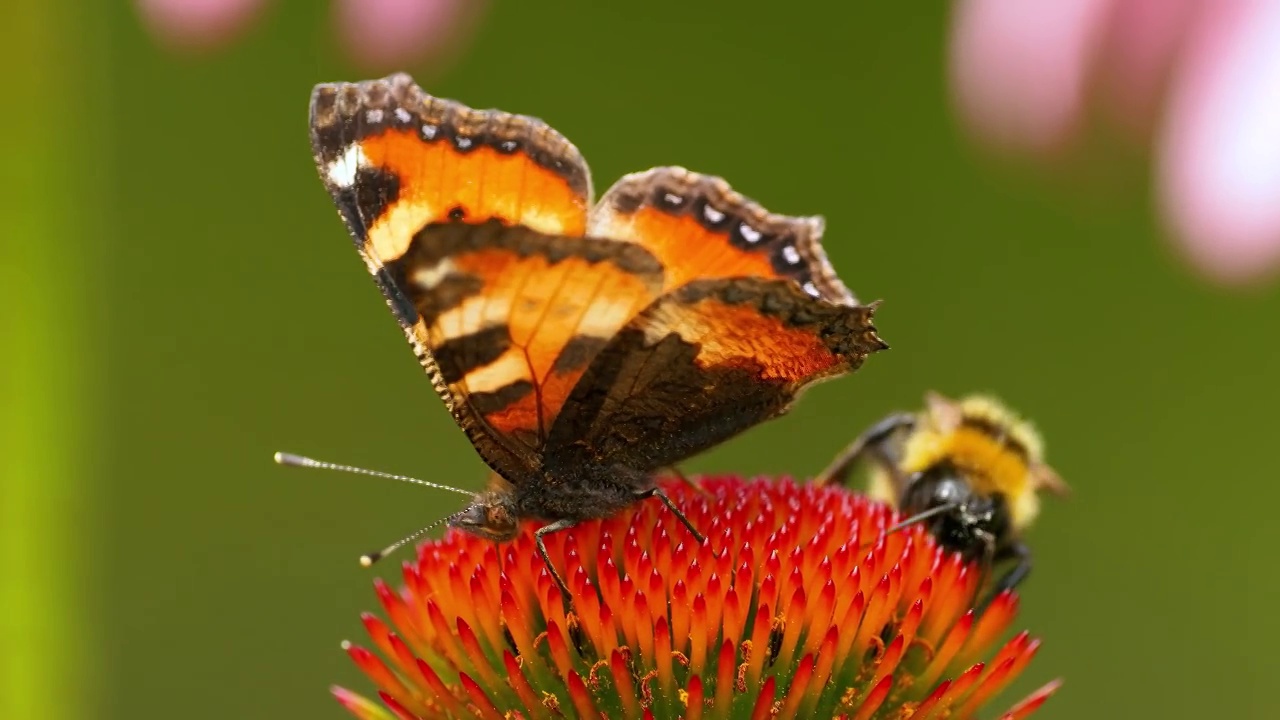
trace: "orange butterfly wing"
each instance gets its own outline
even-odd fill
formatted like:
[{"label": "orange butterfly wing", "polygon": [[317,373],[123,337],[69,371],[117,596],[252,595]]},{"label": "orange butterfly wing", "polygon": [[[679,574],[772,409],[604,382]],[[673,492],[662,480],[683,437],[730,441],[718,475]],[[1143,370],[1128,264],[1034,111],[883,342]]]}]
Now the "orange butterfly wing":
[{"label": "orange butterfly wing", "polygon": [[[693,445],[700,448],[782,411],[809,382],[856,368],[866,354],[880,348],[867,308],[861,308],[830,267],[820,244],[822,219],[774,215],[731,189],[723,180],[672,167],[622,177],[592,209],[590,172],[575,147],[537,118],[471,108],[427,95],[404,74],[378,80],[316,86],[311,103],[312,146],[317,166],[365,261],[439,394],[486,462],[513,483],[538,476],[549,456],[567,458],[591,438],[608,447],[607,421],[656,413],[672,416],[647,420],[650,425],[690,423],[694,417],[719,426]],[[645,458],[682,455],[683,450],[652,447],[672,441],[661,434],[634,432],[637,449],[612,458],[625,464],[652,464]],[[677,398],[657,368],[690,382],[691,396]],[[663,356],[683,342],[681,359]]]},{"label": "orange butterfly wing", "polygon": [[426,94],[405,74],[379,80],[319,85],[313,90],[310,114],[312,146],[317,167],[362,255],[436,389],[482,457],[503,476],[515,482],[537,469],[542,438],[590,357],[627,320],[657,296],[662,269],[650,255],[628,243],[578,240],[585,228],[591,193],[589,170],[574,146],[539,119],[496,111],[480,111]]}]

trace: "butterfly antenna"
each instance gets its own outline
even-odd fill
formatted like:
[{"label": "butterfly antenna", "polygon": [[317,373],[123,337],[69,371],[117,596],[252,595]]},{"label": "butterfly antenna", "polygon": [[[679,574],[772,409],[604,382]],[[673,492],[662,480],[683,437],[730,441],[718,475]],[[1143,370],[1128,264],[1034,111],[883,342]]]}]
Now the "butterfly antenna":
[{"label": "butterfly antenna", "polygon": [[437,526],[449,520],[451,516],[447,516],[425,526],[379,551],[362,555],[359,560],[362,567],[370,567],[375,563],[404,546],[409,544]]},{"label": "butterfly antenna", "polygon": [[411,477],[351,466],[335,464],[289,453],[277,452],[274,456],[275,462],[281,465],[323,469],[395,480],[420,485],[437,489],[447,490],[474,498],[474,493],[466,490]]}]

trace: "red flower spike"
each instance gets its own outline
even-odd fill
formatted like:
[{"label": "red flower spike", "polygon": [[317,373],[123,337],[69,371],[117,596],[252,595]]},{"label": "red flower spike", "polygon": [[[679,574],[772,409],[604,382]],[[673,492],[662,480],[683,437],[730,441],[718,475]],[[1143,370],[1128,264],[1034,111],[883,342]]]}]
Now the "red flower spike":
[{"label": "red flower spike", "polygon": [[503,720],[503,715],[499,712],[483,689],[471,678],[465,673],[459,673],[460,681],[478,716],[484,720]]},{"label": "red flower spike", "polygon": [[1054,680],[1039,689],[1013,707],[1009,712],[1002,716],[1001,720],[1023,720],[1028,717],[1037,709],[1044,704],[1051,695],[1055,693],[1062,684],[1062,680]]},{"label": "red flower spike", "polygon": [[701,720],[704,704],[703,685],[699,675],[695,674],[689,677],[687,690],[683,696],[684,706],[684,720]]},{"label": "red flower spike", "polygon": [[416,720],[417,716],[402,705],[393,697],[388,693],[384,691],[379,691],[379,697],[398,720]]},{"label": "red flower spike", "polygon": [[[969,610],[985,573],[941,549],[923,528],[884,535],[899,515],[844,488],[730,478],[703,479],[709,498],[676,481],[661,486],[709,541],[699,546],[662,503],[640,502],[614,517],[546,536],[548,553],[573,594],[572,616],[535,548],[532,523],[513,541],[500,545],[454,531],[420,546],[415,561],[404,566],[402,592],[374,584],[383,617],[361,616],[374,651],[349,646],[351,657],[378,688],[381,705],[339,687],[333,691],[337,701],[359,720],[493,718],[532,720],[567,716],[649,718],[803,717],[875,720],[992,717],[986,708],[1028,665],[1040,644],[1024,632],[996,649],[1016,617],[1017,597],[1002,593],[979,618]],[[1015,706],[1006,717],[1024,720],[1059,687],[1051,682]]]},{"label": "red flower spike", "polygon": [[765,681],[757,697],[751,716],[751,720],[765,720],[772,716],[772,710],[773,700],[775,693],[775,678],[769,677]]}]

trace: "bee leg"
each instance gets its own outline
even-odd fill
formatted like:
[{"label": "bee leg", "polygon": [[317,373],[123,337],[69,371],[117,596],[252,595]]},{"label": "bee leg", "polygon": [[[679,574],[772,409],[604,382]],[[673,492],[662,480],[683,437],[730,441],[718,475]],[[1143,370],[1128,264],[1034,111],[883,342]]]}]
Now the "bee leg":
[{"label": "bee leg", "polygon": [[1002,558],[1015,560],[1015,564],[1001,579],[993,590],[993,595],[997,595],[1005,590],[1013,589],[1026,579],[1032,568],[1031,550],[1023,543],[1019,541],[1014,543],[1001,553]]},{"label": "bee leg", "polygon": [[851,443],[833,460],[831,464],[816,476],[812,483],[816,485],[824,485],[830,483],[844,484],[847,480],[852,467],[865,453],[895,476],[895,485],[901,487],[903,479],[894,462],[880,449],[880,445],[890,436],[901,429],[912,427],[916,421],[914,415],[907,413],[896,413],[879,421],[866,430]]},{"label": "bee leg", "polygon": [[561,519],[542,527],[535,532],[535,538],[538,551],[553,579],[560,590],[567,614],[572,612],[572,597],[568,586],[553,564],[545,545],[544,536],[551,533],[570,528],[577,524],[575,521]]},{"label": "bee leg", "polygon": [[983,612],[989,604],[1004,591],[1013,589],[1026,579],[1032,569],[1032,561],[1029,547],[1020,541],[1001,549],[996,557],[996,561],[1010,559],[1015,561],[1014,566],[1007,571],[996,583],[987,597],[979,608]]}]

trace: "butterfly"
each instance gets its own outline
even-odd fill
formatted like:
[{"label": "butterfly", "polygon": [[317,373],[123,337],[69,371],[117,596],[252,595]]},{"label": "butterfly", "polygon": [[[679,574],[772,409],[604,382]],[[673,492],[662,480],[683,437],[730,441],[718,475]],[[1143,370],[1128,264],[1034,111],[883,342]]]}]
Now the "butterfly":
[{"label": "butterfly", "polygon": [[499,542],[513,540],[522,520],[540,520],[536,546],[567,601],[570,592],[546,553],[543,535],[606,516],[644,498],[659,497],[702,542],[702,538],[654,481],[654,474],[787,411],[802,391],[816,382],[855,371],[868,355],[887,348],[872,323],[875,304],[861,305],[835,274],[822,248],[823,219],[772,214],[721,180],[673,166],[623,176],[594,204],[589,168],[573,144],[538,118],[479,109],[429,95],[402,72],[379,80],[316,85],[310,101],[310,134],[315,164],[361,256],[439,396],[494,476],[491,486],[446,522],[453,527]]}]

